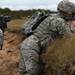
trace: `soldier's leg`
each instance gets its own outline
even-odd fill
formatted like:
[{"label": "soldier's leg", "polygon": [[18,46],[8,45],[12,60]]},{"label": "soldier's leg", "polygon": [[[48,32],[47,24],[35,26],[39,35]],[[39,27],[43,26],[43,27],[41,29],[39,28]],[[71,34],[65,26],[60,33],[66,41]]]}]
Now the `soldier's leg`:
[{"label": "soldier's leg", "polygon": [[4,40],[4,36],[2,30],[0,28],[0,50],[2,50]]},{"label": "soldier's leg", "polygon": [[40,47],[38,45],[38,39],[33,35],[31,36],[24,41],[21,46],[20,53],[21,53],[20,66],[20,73],[23,75],[37,75],[39,71],[40,67],[39,62],[39,57]]},{"label": "soldier's leg", "polygon": [[26,73],[26,69],[23,57],[21,51],[20,54],[20,63],[19,64],[20,74],[24,75]]}]

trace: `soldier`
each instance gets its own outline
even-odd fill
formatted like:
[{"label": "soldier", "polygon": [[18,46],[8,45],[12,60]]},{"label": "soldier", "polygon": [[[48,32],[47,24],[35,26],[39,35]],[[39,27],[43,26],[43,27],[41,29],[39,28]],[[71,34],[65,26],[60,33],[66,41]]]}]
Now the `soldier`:
[{"label": "soldier", "polygon": [[7,21],[8,23],[11,19],[11,17],[10,16],[6,16],[0,15],[0,49],[2,50],[4,38],[3,32],[4,34],[4,32],[7,28]]},{"label": "soldier", "polygon": [[49,40],[50,42],[58,37],[63,37],[65,35],[71,35],[73,31],[74,32],[75,30],[73,29],[72,31],[71,26],[72,25],[66,23],[70,21],[70,23],[75,19],[74,17],[75,11],[74,13],[75,9],[75,4],[71,3],[72,2],[61,1],[58,5],[58,14],[56,15],[49,16],[43,21],[41,23],[34,31],[32,35],[31,35],[26,39],[25,39],[21,45],[20,54],[21,52],[20,65],[20,73],[23,75],[41,75],[39,74],[40,70],[40,63],[39,65],[40,59],[40,55],[43,49],[44,50],[48,45]]},{"label": "soldier", "polygon": [[0,49],[2,50],[4,38],[3,33],[3,32],[0,28]]}]

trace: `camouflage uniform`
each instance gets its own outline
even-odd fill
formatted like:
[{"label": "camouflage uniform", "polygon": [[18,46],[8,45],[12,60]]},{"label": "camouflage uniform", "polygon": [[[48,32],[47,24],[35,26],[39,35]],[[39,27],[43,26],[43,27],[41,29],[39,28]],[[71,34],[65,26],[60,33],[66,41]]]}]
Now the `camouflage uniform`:
[{"label": "camouflage uniform", "polygon": [[3,32],[0,28],[0,49],[2,49],[4,39]]},{"label": "camouflage uniform", "polygon": [[41,75],[37,73],[41,72],[40,71],[40,66],[39,61],[40,63],[40,57],[39,59],[40,55],[40,54],[43,48],[44,49],[48,46],[48,42],[51,41],[53,41],[55,38],[60,37],[61,37],[68,34],[68,35],[72,34],[71,31],[71,29],[64,19],[59,16],[61,15],[53,15],[48,17],[43,21],[42,21],[40,25],[36,28],[32,35],[28,37],[28,38],[24,40],[21,46],[20,53],[21,53],[20,64],[20,71],[22,75]]},{"label": "camouflage uniform", "polygon": [[3,46],[4,36],[3,34],[7,28],[7,21],[8,23],[11,19],[11,17],[10,16],[6,16],[0,15],[0,48],[1,50]]},{"label": "camouflage uniform", "polygon": [[69,35],[70,31],[70,27],[69,29],[68,25],[65,25],[65,21],[61,18],[58,16],[59,17],[55,16],[50,16],[46,18],[38,27],[34,32],[33,35],[32,35],[23,41],[23,42],[21,46],[21,51],[20,49],[21,53],[20,51],[21,55],[20,69],[24,72],[21,72],[25,74],[23,75],[37,75],[39,71],[40,68],[39,63],[39,55],[41,51],[41,47],[45,48],[49,40],[53,40],[57,37],[63,36],[63,35],[68,33]]}]

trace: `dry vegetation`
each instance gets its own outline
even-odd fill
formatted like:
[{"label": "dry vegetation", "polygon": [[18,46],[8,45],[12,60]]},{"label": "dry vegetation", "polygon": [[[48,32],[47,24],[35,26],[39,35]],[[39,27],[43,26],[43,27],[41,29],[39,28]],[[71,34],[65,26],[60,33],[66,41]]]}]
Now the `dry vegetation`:
[{"label": "dry vegetation", "polygon": [[45,53],[42,54],[42,57],[45,64],[45,68],[44,73],[45,71],[44,75],[57,75],[57,73],[61,71],[65,66],[66,63],[69,62],[74,61],[75,63],[75,36],[71,37],[66,37],[59,39],[58,39],[49,46]]},{"label": "dry vegetation", "polygon": [[17,20],[12,20],[12,21],[8,23],[8,30],[13,31],[19,31],[22,26],[25,22],[25,19],[15,19]]}]

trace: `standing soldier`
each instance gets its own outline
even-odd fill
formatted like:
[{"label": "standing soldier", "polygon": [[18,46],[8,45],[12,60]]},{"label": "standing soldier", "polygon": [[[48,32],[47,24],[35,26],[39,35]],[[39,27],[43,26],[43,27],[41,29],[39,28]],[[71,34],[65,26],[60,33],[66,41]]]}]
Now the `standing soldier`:
[{"label": "standing soldier", "polygon": [[11,19],[11,17],[10,16],[6,16],[0,15],[0,49],[2,50],[4,38],[3,32],[4,34],[5,29],[7,29],[7,21],[8,23]]},{"label": "standing soldier", "polygon": [[73,31],[74,33],[75,30],[73,29],[72,31],[71,25],[66,23],[69,22],[71,23],[74,19],[75,21],[75,4],[74,4],[70,2],[61,1],[58,5],[58,14],[56,15],[48,16],[45,20],[41,22],[39,26],[34,30],[33,34],[28,37],[28,38],[24,40],[21,46],[20,53],[21,53],[20,66],[20,73],[23,75],[41,75],[39,74],[40,70],[40,66],[39,61],[40,63],[40,57],[39,59],[41,51],[46,48],[49,41],[49,40],[51,41],[58,37],[63,37],[65,35],[71,35]]}]

